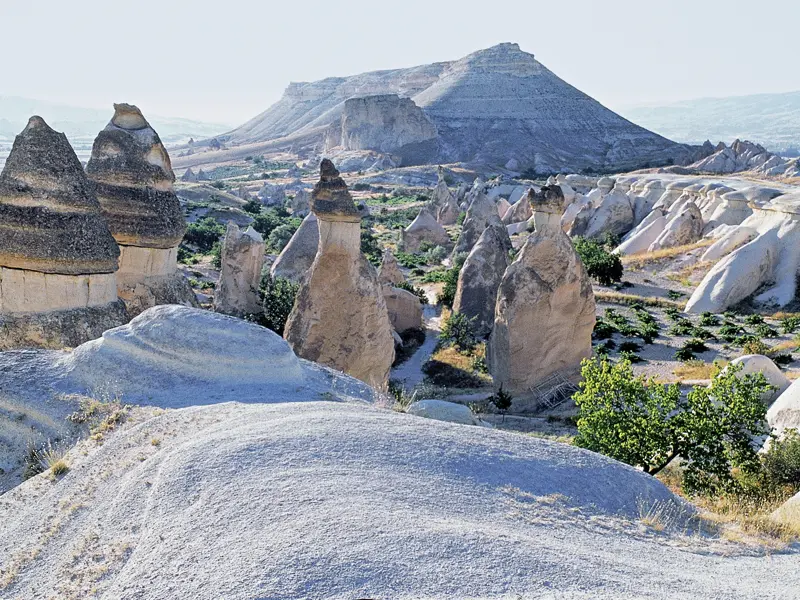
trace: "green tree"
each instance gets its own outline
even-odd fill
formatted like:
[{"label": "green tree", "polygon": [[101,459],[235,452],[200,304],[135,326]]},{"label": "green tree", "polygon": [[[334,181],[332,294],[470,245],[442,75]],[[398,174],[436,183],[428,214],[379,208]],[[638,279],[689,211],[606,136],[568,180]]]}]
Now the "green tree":
[{"label": "green tree", "polygon": [[597,280],[599,284],[607,286],[622,280],[623,266],[619,256],[610,252],[607,247],[595,241],[577,237],[572,240],[576,251],[580,257],[589,275]]},{"label": "green tree", "polygon": [[295,299],[300,286],[285,278],[272,278],[267,271],[262,280],[260,290],[263,299],[264,315],[262,324],[279,335],[283,335],[287,319],[293,307]]},{"label": "green tree", "polygon": [[473,350],[477,344],[477,339],[474,328],[475,318],[470,318],[462,313],[452,313],[444,323],[440,335],[440,340],[444,345],[455,346],[457,350],[464,352],[469,352]]},{"label": "green tree", "polygon": [[194,223],[189,223],[184,239],[186,242],[195,246],[200,250],[204,252],[210,251],[215,243],[218,242],[221,237],[225,232],[225,227],[219,223],[212,217],[205,217]]},{"label": "green tree", "polygon": [[258,199],[251,199],[243,204],[242,209],[246,212],[250,214],[257,215],[261,213],[262,206]]},{"label": "green tree", "polygon": [[684,487],[689,492],[706,492],[729,488],[734,485],[733,470],[738,469],[745,473],[758,471],[760,463],[752,440],[767,433],[764,423],[766,408],[760,396],[771,388],[762,373],[737,376],[740,366],[731,365],[715,375],[710,386],[697,386],[684,398],[677,384],[661,384],[633,374],[629,362],[610,363],[605,360],[584,360],[580,388],[574,397],[579,409],[577,445],[641,468],[647,473],[655,475],[678,457],[682,459],[684,470]]},{"label": "green tree", "polygon": [[274,229],[269,235],[267,239],[268,245],[277,252],[281,252],[291,239],[298,227],[292,223],[283,223]]}]

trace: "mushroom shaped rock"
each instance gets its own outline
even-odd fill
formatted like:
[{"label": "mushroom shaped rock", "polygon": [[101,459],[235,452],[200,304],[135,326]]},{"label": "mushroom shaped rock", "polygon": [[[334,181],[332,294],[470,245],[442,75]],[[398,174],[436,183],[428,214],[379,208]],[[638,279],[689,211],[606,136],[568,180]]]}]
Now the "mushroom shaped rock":
[{"label": "mushroom shaped rock", "polygon": [[117,278],[119,296],[125,301],[132,315],[158,304],[183,304],[196,306],[196,299],[187,281],[177,270],[177,248],[186,230],[185,219],[178,199],[173,189],[175,179],[169,156],[159,137],[136,106],[115,103],[115,113],[108,125],[96,137],[86,170],[112,234],[120,246],[119,272]]},{"label": "mushroom shaped rock", "polygon": [[549,221],[530,235],[515,260],[506,270],[498,289],[494,325],[487,349],[487,360],[496,388],[501,387],[515,397],[511,410],[523,412],[536,409],[536,388],[576,377],[582,360],[591,356],[591,337],[595,322],[595,304],[591,281],[569,239],[556,219]]},{"label": "mushroom shaped rock", "polygon": [[297,355],[344,372],[375,387],[382,387],[387,384],[390,367],[394,359],[394,342],[385,300],[374,268],[360,252],[360,217],[344,182],[330,160],[324,159],[321,164],[319,181],[312,192],[311,209],[317,215],[319,230],[319,247],[309,272],[302,280],[295,303],[286,323],[285,338]]},{"label": "mushroom shaped rock", "polygon": [[59,348],[78,345],[130,319],[123,303],[118,300],[116,275],[119,250],[100,211],[100,206],[77,157],[63,134],[55,132],[39,117],[34,116],[15,140],[0,178],[0,350],[27,347]]}]

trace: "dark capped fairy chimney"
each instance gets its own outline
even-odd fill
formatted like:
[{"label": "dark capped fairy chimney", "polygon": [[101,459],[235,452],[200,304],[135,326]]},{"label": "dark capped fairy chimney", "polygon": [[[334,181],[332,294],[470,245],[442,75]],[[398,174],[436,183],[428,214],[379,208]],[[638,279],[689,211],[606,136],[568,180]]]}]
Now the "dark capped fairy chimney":
[{"label": "dark capped fairy chimney", "polygon": [[51,129],[41,117],[33,116],[16,139],[0,177],[0,333],[0,350],[19,347],[38,347],[55,348],[79,345],[128,320],[124,305],[118,301],[116,276],[119,249],[101,213],[99,204],[77,157],[64,135]]},{"label": "dark capped fairy chimney", "polygon": [[320,169],[320,177],[311,194],[311,210],[317,216],[319,231],[319,246],[309,272],[302,280],[294,306],[286,325],[285,338],[298,356],[342,371],[375,387],[385,387],[394,357],[394,342],[386,305],[375,269],[362,254],[360,248],[360,215],[346,186],[331,160],[323,159]]},{"label": "dark capped fairy chimney", "polygon": [[157,304],[197,305],[194,294],[184,277],[177,271],[177,250],[186,228],[185,220],[173,186],[175,179],[169,156],[159,137],[136,106],[115,103],[115,113],[108,125],[96,137],[86,170],[112,234],[120,246],[121,251],[117,281],[119,295],[126,303],[130,312],[135,315]]}]

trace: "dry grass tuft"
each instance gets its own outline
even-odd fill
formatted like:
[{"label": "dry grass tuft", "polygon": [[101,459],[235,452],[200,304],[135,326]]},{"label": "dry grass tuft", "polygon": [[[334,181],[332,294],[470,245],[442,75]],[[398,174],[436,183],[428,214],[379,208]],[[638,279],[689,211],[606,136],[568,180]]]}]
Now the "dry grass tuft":
[{"label": "dry grass tuft", "polygon": [[69,466],[67,462],[63,458],[54,462],[50,467],[51,478],[55,479],[65,474],[69,471]]},{"label": "dry grass tuft", "polygon": [[715,240],[704,239],[695,243],[657,250],[652,252],[646,252],[623,256],[620,258],[625,267],[636,268],[641,267],[654,262],[675,257],[697,249],[706,247],[711,245]]},{"label": "dry grass tuft", "polygon": [[685,302],[680,302],[658,297],[653,297],[639,296],[614,292],[596,291],[594,294],[596,300],[609,303],[627,305],[638,303],[648,306],[664,308],[675,308],[682,311],[685,307]]},{"label": "dry grass tuft", "polygon": [[715,363],[707,363],[701,360],[697,359],[688,361],[679,365],[673,370],[673,374],[681,380],[710,380],[713,376],[718,366],[723,368],[727,361],[717,361],[715,367]]}]

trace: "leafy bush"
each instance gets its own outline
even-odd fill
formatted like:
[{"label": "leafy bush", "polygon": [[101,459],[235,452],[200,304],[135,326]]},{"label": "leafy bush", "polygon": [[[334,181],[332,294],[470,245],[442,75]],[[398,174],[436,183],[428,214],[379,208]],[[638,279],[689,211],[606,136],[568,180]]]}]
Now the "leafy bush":
[{"label": "leafy bush", "polygon": [[674,354],[675,359],[681,361],[685,362],[689,362],[695,360],[696,358],[695,354],[689,349],[684,347],[680,347]]},{"label": "leafy bush", "polygon": [[209,216],[204,218],[195,223],[189,223],[186,233],[183,240],[193,245],[203,252],[207,252],[211,250],[213,246],[221,237],[225,232],[225,227]]},{"label": "leafy bush", "polygon": [[699,324],[702,326],[718,326],[720,323],[719,317],[710,312],[706,311],[706,312],[701,313]]},{"label": "leafy bush", "polygon": [[466,212],[460,212],[458,216],[457,217],[456,224],[460,226],[462,226],[465,220],[466,216]]},{"label": "leafy bush", "polygon": [[291,239],[295,232],[298,228],[300,224],[290,223],[284,223],[275,228],[269,235],[267,239],[267,245],[277,253],[281,252]]},{"label": "leafy bush", "polygon": [[622,350],[619,355],[620,359],[628,362],[632,364],[643,362],[643,359],[635,352],[628,350]]},{"label": "leafy bush", "polygon": [[222,241],[217,241],[213,246],[210,253],[212,258],[211,263],[213,268],[220,270],[221,268]]},{"label": "leafy bush", "polygon": [[718,335],[724,340],[729,343],[733,342],[741,335],[745,333],[744,328],[732,322],[725,322],[718,331]]},{"label": "leafy bush", "polygon": [[792,334],[796,332],[800,326],[800,315],[792,315],[786,317],[781,320],[781,325],[782,331],[786,334]]},{"label": "leafy bush", "polygon": [[759,314],[752,314],[745,317],[745,323],[752,325],[756,325],[764,323],[763,317]]},{"label": "leafy bush", "polygon": [[683,345],[683,347],[688,349],[693,352],[704,352],[708,350],[708,348],[705,344],[703,340],[698,338],[693,338],[686,341]]},{"label": "leafy bush", "polygon": [[618,346],[620,351],[623,352],[627,351],[632,352],[637,352],[641,350],[641,346],[635,342],[629,341],[623,341]]},{"label": "leafy bush", "polygon": [[791,354],[787,353],[783,353],[781,354],[774,355],[770,358],[778,365],[785,366],[794,362],[794,358]]},{"label": "leafy bush", "polygon": [[447,250],[443,247],[437,245],[427,250],[424,254],[423,258],[426,264],[431,265],[439,265],[447,256]]},{"label": "leafy bush", "polygon": [[415,286],[411,283],[407,281],[403,281],[395,286],[399,288],[410,292],[419,298],[421,304],[425,305],[428,301],[425,291],[421,288]]},{"label": "leafy bush", "polygon": [[470,318],[462,313],[452,313],[448,319],[444,322],[440,335],[440,342],[445,346],[453,346],[458,350],[462,352],[469,352],[473,350],[478,342],[475,332],[474,327],[475,318]]},{"label": "leafy bush", "polygon": [[377,239],[369,226],[362,222],[360,234],[360,250],[372,265],[380,265],[382,258],[382,252]]},{"label": "leafy bush", "polygon": [[455,266],[446,271],[444,282],[444,286],[441,292],[437,296],[437,304],[445,307],[452,308],[457,288],[458,279],[460,271],[460,267]]},{"label": "leafy bush", "polygon": [[261,282],[260,293],[263,299],[264,314],[262,324],[279,335],[283,335],[287,319],[292,309],[300,286],[285,278],[272,278],[267,271]]},{"label": "leafy bush", "polygon": [[246,212],[250,214],[257,215],[262,211],[262,206],[258,199],[251,199],[244,203],[242,209]]},{"label": "leafy bush", "polygon": [[447,276],[448,270],[443,268],[435,269],[423,274],[420,281],[423,283],[436,283],[445,282]]},{"label": "leafy bush", "polygon": [[676,321],[674,320],[682,319],[680,311],[674,307],[668,307],[664,309],[665,315],[671,320]]},{"label": "leafy bush", "polygon": [[598,340],[609,339],[617,330],[615,326],[606,321],[601,317],[597,317],[593,332],[593,337]]},{"label": "leafy bush", "polygon": [[756,334],[764,338],[774,338],[778,337],[778,332],[766,323],[756,324],[755,330]]},{"label": "leafy bush", "polygon": [[668,299],[674,300],[678,300],[679,299],[685,295],[683,292],[672,290],[667,290],[667,295]]},{"label": "leafy bush", "polygon": [[656,323],[649,324],[644,324],[638,328],[638,336],[642,339],[644,343],[648,344],[652,344],[654,340],[659,334],[659,329]]},{"label": "leafy bush", "polygon": [[421,265],[426,262],[423,256],[419,254],[402,252],[402,251],[395,252],[395,257],[399,265],[408,268],[413,268]]},{"label": "leafy bush", "polygon": [[270,233],[284,222],[284,218],[279,215],[275,208],[268,208],[256,216],[252,224],[253,229],[259,232],[266,239],[270,234]]},{"label": "leafy bush", "polygon": [[216,189],[222,190],[226,187],[224,182],[219,180],[215,181],[213,181],[209,184]]},{"label": "leafy bush", "polygon": [[692,335],[694,331],[694,325],[687,318],[680,317],[675,320],[675,324],[670,328],[669,333],[676,336],[685,336]]},{"label": "leafy bush", "polygon": [[496,408],[504,416],[511,407],[513,399],[512,395],[505,391],[501,385],[497,392],[490,397],[489,400]]},{"label": "leafy bush", "polygon": [[623,275],[623,266],[619,256],[611,253],[602,245],[594,241],[579,237],[573,238],[573,245],[588,273],[590,277],[593,277],[600,285],[609,286],[616,282],[620,282]]},{"label": "leafy bush", "polygon": [[761,373],[737,377],[740,366],[734,365],[716,374],[709,387],[697,386],[684,398],[677,384],[661,384],[652,379],[634,376],[629,363],[625,360],[615,364],[596,359],[583,361],[581,389],[573,396],[579,409],[577,445],[602,453],[655,475],[679,456],[684,466],[683,487],[689,492],[708,492],[729,487],[734,481],[734,471],[757,472],[761,466],[751,439],[766,434],[764,422],[766,408],[760,398],[770,387]]},{"label": "leafy bush", "polygon": [[754,336],[748,336],[748,339],[742,345],[742,350],[743,354],[759,354],[763,355],[769,352],[769,347],[762,341]]},{"label": "leafy bush", "polygon": [[769,449],[763,456],[763,462],[764,474],[770,482],[780,485],[791,485],[796,488],[800,487],[800,435],[794,430],[790,430],[782,440],[773,441]]}]

